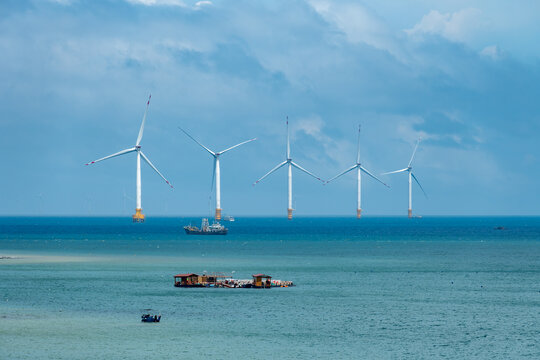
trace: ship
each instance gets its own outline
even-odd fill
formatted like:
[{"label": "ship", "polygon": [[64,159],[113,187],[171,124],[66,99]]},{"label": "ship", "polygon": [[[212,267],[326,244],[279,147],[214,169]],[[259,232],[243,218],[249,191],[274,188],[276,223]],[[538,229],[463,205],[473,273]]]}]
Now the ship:
[{"label": "ship", "polygon": [[189,225],[184,227],[186,234],[191,235],[226,235],[228,231],[226,227],[222,225],[218,222],[214,221],[210,226],[207,218],[203,218],[202,220],[201,229],[195,226]]},{"label": "ship", "polygon": [[228,216],[223,217],[222,220],[225,221],[234,222],[235,220],[236,219],[232,216],[226,215]]}]

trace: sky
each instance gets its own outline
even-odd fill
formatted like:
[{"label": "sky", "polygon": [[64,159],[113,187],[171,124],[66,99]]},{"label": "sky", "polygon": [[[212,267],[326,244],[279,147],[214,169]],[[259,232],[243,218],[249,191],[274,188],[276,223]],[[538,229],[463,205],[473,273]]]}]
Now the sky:
[{"label": "sky", "polygon": [[[221,159],[223,213],[238,216],[287,216],[287,173],[284,167],[257,185],[252,184],[286,157],[286,116],[290,123],[292,160],[326,180],[355,163],[358,125],[360,129],[361,164],[376,175],[406,167],[417,139],[422,138],[412,168],[428,196],[413,185],[413,212],[419,215],[540,215],[540,144],[540,1],[447,0],[371,1],[286,0],[261,1],[119,0],[3,0],[0,4],[0,149],[3,153],[0,180],[0,215],[130,216],[135,210],[136,155],[129,154],[89,166],[83,164],[135,145],[148,97],[152,95],[141,149],[174,186],[172,190],[149,166],[142,165],[142,208],[147,217],[205,215],[212,214],[212,157],[178,129],[182,127],[209,148],[218,151],[255,136],[257,140],[224,154]],[[352,172],[326,185],[298,171],[293,171],[293,204],[296,216],[356,215],[356,178]],[[407,215],[408,199],[407,174],[380,175],[390,189],[364,176],[362,208],[365,215]]]}]

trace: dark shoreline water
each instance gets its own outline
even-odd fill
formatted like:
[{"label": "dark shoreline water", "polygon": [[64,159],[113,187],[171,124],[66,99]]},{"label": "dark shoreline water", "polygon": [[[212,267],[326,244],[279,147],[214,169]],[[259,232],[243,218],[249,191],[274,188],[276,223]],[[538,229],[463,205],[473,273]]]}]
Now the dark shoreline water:
[{"label": "dark shoreline water", "polygon": [[[234,222],[223,222],[229,229],[229,234],[225,236],[187,236],[181,226],[191,223],[199,225],[201,218],[152,218],[143,224],[133,224],[129,218],[52,218],[0,217],[0,251],[39,251],[77,253],[98,253],[145,252],[151,255],[170,255],[181,249],[183,252],[208,248],[215,249],[217,253],[230,251],[236,253],[250,250],[257,254],[258,247],[271,247],[271,253],[278,255],[284,251],[311,251],[315,245],[320,246],[320,251],[326,255],[328,250],[336,254],[342,247],[345,255],[351,246],[361,246],[360,242],[480,242],[484,241],[514,243],[540,240],[540,217],[488,217],[439,217],[416,219],[400,217],[364,218],[359,220],[354,218],[300,218],[289,221],[283,218],[241,218]],[[269,251],[261,249],[261,256]],[[502,226],[503,230],[495,229]]]}]

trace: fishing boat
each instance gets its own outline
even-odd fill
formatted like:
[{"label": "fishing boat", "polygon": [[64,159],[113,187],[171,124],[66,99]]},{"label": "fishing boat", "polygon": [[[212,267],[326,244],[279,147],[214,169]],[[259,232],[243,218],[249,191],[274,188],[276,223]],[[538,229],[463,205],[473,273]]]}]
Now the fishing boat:
[{"label": "fishing boat", "polygon": [[195,226],[189,225],[184,227],[186,234],[191,235],[226,235],[228,231],[226,227],[215,221],[210,226],[207,218],[203,218],[202,220],[201,229]]}]

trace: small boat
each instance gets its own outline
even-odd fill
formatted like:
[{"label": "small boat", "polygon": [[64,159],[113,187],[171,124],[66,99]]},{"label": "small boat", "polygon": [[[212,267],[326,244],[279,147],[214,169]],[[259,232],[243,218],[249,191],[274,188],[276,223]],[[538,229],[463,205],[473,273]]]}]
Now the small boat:
[{"label": "small boat", "polygon": [[149,323],[156,322],[160,322],[161,316],[162,315],[157,315],[143,314],[141,317],[141,321],[144,322],[151,322]]},{"label": "small boat", "polygon": [[214,221],[210,226],[207,218],[203,218],[202,220],[201,229],[195,226],[189,225],[184,227],[186,234],[191,235],[226,235],[229,230],[218,222]]},{"label": "small boat", "polygon": [[221,219],[224,221],[234,222],[235,220],[236,219],[232,216],[226,216]]}]

